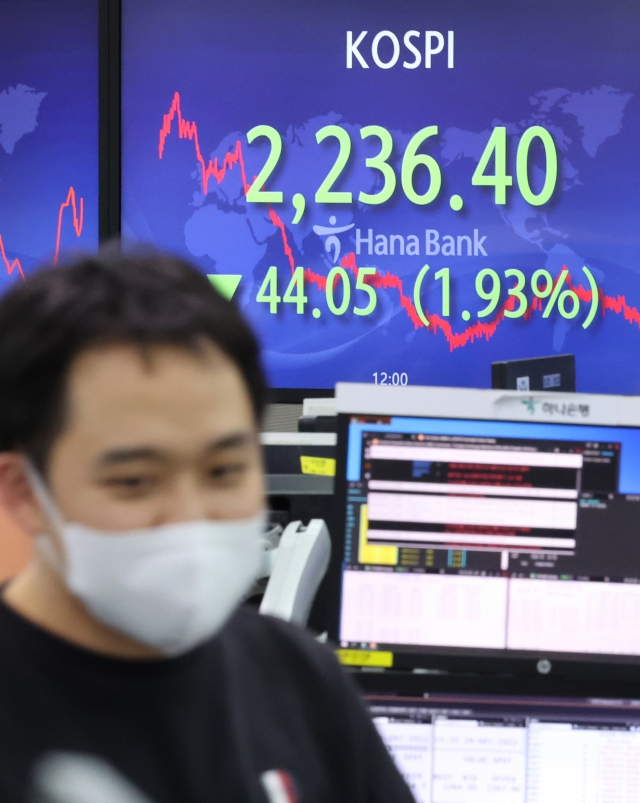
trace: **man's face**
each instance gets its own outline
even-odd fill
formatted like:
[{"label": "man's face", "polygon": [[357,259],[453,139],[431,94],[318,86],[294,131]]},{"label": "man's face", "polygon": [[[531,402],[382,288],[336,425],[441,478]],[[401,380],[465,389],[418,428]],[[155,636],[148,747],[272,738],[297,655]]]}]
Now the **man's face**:
[{"label": "man's face", "polygon": [[54,441],[49,458],[48,485],[65,520],[108,530],[144,528],[174,522],[207,519],[239,519],[253,517],[264,507],[264,484],[258,434],[250,400],[243,379],[235,365],[213,345],[205,347],[201,356],[173,347],[154,346],[145,359],[136,347],[114,345],[90,350],[81,354],[71,366],[67,390],[65,427]]}]

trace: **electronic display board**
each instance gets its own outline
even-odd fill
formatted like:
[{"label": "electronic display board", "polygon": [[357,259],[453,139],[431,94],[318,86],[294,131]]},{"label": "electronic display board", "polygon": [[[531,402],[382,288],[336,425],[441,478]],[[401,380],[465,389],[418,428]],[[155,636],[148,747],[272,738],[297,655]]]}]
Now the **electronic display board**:
[{"label": "electronic display board", "polygon": [[0,248],[0,292],[43,262],[55,261],[68,249],[87,249],[95,247],[98,241],[98,3],[84,0],[58,0],[54,3],[42,0],[1,0],[0,5]]},{"label": "electronic display board", "polygon": [[640,343],[640,152],[636,146],[640,121],[640,5],[626,0],[528,3],[498,0],[480,4],[459,0],[441,3],[410,0],[339,3],[329,0],[218,3],[207,0],[123,0],[122,227],[124,237],[152,243],[191,258],[228,295],[234,295],[259,334],[271,383],[278,388],[331,388],[341,380],[389,384],[490,385],[490,362],[558,353],[575,353],[578,391],[640,393],[640,365],[629,358]]}]

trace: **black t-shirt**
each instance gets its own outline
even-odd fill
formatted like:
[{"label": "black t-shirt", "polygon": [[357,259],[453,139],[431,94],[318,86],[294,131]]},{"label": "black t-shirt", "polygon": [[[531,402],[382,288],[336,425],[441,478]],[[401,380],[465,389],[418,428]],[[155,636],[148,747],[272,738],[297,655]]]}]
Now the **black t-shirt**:
[{"label": "black t-shirt", "polygon": [[276,769],[292,803],[412,803],[413,799],[351,685],[331,653],[298,628],[242,608],[215,639],[181,657],[154,661],[134,661],[109,658],[77,647],[40,629],[0,602],[0,800],[4,803],[24,803],[31,798],[34,766],[50,751],[68,751],[102,757],[156,803],[271,803],[263,775]]}]

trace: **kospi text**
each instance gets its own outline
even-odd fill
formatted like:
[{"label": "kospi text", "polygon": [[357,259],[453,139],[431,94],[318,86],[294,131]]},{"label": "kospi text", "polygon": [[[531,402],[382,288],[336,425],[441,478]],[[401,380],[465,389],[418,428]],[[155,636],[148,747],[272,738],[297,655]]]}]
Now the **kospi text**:
[{"label": "kospi text", "polygon": [[423,66],[429,70],[433,65],[434,57],[441,55],[441,60],[446,59],[447,68],[454,69],[454,30],[449,30],[445,34],[439,31],[428,31],[408,30],[402,36],[402,45],[398,35],[388,30],[379,31],[370,38],[367,29],[356,33],[350,29],[346,33],[346,65],[348,69],[359,67],[366,70],[373,66],[382,69],[394,68],[400,61],[402,48],[405,59],[400,64],[405,69],[415,69]]}]

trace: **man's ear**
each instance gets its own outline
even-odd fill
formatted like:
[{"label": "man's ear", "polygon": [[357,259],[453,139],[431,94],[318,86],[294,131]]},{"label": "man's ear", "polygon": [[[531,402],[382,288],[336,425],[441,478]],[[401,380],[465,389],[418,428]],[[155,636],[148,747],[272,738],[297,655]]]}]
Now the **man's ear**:
[{"label": "man's ear", "polygon": [[26,477],[24,454],[15,452],[0,452],[0,504],[22,529],[33,535],[42,534],[50,529]]}]

